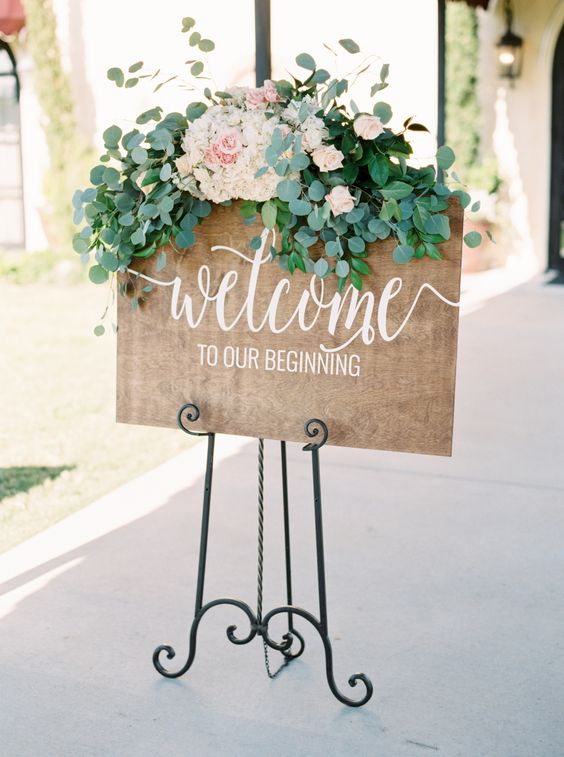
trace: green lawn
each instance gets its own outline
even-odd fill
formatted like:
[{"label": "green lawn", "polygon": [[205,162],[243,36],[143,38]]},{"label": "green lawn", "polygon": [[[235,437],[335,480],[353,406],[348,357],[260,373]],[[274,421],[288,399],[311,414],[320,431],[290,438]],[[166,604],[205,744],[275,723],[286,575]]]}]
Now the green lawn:
[{"label": "green lawn", "polygon": [[186,448],[191,441],[179,431],[115,424],[115,337],[111,331],[102,337],[95,337],[92,330],[105,306],[107,288],[88,285],[38,284],[18,285],[0,282],[0,552],[10,547],[96,499],[107,492]]}]

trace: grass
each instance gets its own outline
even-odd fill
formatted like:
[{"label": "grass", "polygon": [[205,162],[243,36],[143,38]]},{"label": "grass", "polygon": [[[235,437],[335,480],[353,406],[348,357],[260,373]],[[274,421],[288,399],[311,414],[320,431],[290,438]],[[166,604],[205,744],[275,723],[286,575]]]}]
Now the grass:
[{"label": "grass", "polygon": [[110,332],[98,339],[92,330],[105,306],[106,288],[83,284],[71,285],[38,283],[22,285],[0,282],[0,470],[0,552],[10,547],[86,505],[116,487],[186,448],[189,441],[184,434],[172,430],[115,424],[115,336]]}]

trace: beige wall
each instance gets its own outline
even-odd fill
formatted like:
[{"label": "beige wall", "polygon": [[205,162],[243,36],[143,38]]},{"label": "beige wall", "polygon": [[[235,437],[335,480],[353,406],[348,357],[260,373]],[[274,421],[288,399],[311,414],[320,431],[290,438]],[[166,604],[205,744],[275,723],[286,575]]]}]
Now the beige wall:
[{"label": "beige wall", "polygon": [[552,67],[555,45],[564,20],[564,3],[559,0],[514,0],[514,31],[524,38],[524,59],[522,76],[511,86],[501,83],[492,73],[496,71],[495,43],[504,30],[504,20],[501,2],[494,3],[494,7],[486,13],[480,11],[480,77],[483,121],[482,125],[483,141],[492,145],[497,157],[507,199],[507,220],[512,232],[506,236],[511,242],[509,265],[532,271],[545,270],[548,260],[548,233],[550,178],[551,85]]},{"label": "beige wall", "polygon": [[[159,4],[158,13],[138,0],[54,0],[65,62],[71,75],[80,130],[99,146],[103,129],[113,122],[129,129],[138,113],[156,102],[168,109],[181,109],[198,94],[178,87],[174,81],[155,96],[147,85],[129,90],[118,89],[106,79],[106,69],[113,65],[124,66],[142,58],[151,71],[161,67],[162,73],[182,73],[183,61],[192,56],[185,36],[179,31],[182,15],[194,15],[201,32],[215,40],[217,48],[209,57],[214,79],[210,86],[217,89],[236,83],[252,84],[254,77],[254,0],[165,0]],[[495,42],[503,30],[502,4],[496,1],[487,13],[480,12],[480,72],[484,144],[494,146],[509,199],[507,224],[512,226],[510,264],[531,271],[546,267],[549,191],[551,72],[554,47],[564,16],[564,4],[558,0],[515,0],[515,30],[526,39],[523,75],[513,89],[500,83],[495,76]],[[321,65],[332,66],[332,57],[322,46],[322,41],[333,45],[340,36],[354,37],[364,52],[390,63],[390,87],[380,95],[394,107],[393,126],[400,126],[406,116],[413,116],[430,127],[433,135],[414,135],[414,145],[421,162],[433,158],[436,123],[436,0],[349,0],[345,5],[339,0],[272,0],[273,75],[285,77],[297,52],[308,50]],[[46,150],[38,126],[40,116],[34,95],[29,61],[20,47],[20,72],[22,76],[22,115],[28,246],[34,250],[45,244],[40,218],[42,171],[46,164]],[[371,84],[371,75],[352,92],[360,108],[367,107],[366,86]],[[344,75],[355,58],[343,52],[338,63]]]},{"label": "beige wall", "polygon": [[[208,57],[214,80],[210,85],[212,89],[222,89],[232,84],[254,84],[254,0],[162,0],[156,13],[150,4],[134,0],[53,0],[64,62],[70,75],[76,101],[79,129],[90,141],[101,147],[102,131],[113,122],[129,130],[138,113],[157,103],[166,109],[182,110],[199,95],[173,82],[154,96],[149,85],[128,90],[118,89],[106,79],[106,70],[112,66],[125,67],[142,58],[150,71],[160,68],[163,74],[182,74],[185,60],[194,56],[180,28],[181,18],[189,14],[196,19],[200,32],[216,41],[216,50]],[[382,99],[390,102],[394,110],[393,125],[399,126],[407,116],[414,116],[436,131],[436,0],[396,0],[392,3],[375,0],[349,0],[345,9],[339,0],[272,0],[272,40],[274,77],[287,77],[286,67],[295,68],[294,58],[297,53],[308,50],[322,63],[333,68],[330,55],[323,52],[322,41],[334,45],[343,35],[358,40],[363,53],[376,55],[375,75],[370,74],[354,89],[353,97],[360,107],[367,107],[366,90],[376,79],[381,61],[390,63],[390,87],[381,94]],[[30,250],[46,246],[40,215],[42,174],[47,164],[45,144],[38,126],[40,119],[24,42],[20,60],[23,66],[22,118],[24,134],[24,172],[28,243]],[[414,145],[422,161],[430,160],[434,153],[434,136],[414,135]],[[426,53],[415,67],[406,51],[420,46],[424,38]],[[339,64],[343,75],[357,59],[343,51]]]}]

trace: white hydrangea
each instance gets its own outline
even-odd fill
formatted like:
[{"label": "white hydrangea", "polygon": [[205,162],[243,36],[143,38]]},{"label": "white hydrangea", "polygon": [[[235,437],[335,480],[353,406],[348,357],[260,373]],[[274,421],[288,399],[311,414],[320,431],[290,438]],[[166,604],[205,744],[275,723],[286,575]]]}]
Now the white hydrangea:
[{"label": "white hydrangea", "polygon": [[268,200],[275,196],[280,178],[271,167],[261,177],[256,177],[257,171],[265,166],[265,150],[271,144],[273,130],[282,123],[276,115],[267,119],[264,109],[247,110],[241,105],[213,105],[199,118],[194,121],[184,135],[182,143],[184,155],[176,161],[178,173],[174,180],[178,186],[197,195],[193,190],[195,181],[200,194],[212,202],[218,203],[231,199],[244,199],[258,201]]},{"label": "white hydrangea", "polygon": [[322,119],[313,115],[309,115],[299,127],[299,130],[302,134],[302,147],[305,152],[311,152],[322,145],[329,135],[328,131]]}]

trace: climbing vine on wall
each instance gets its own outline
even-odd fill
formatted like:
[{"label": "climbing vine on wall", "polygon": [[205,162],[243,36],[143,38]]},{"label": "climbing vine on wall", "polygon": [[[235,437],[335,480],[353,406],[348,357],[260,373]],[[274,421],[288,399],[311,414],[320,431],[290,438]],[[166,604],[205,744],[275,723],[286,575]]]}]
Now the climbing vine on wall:
[{"label": "climbing vine on wall", "polygon": [[48,148],[50,163],[48,174],[45,178],[45,197],[48,204],[48,223],[47,233],[51,244],[58,247],[67,245],[73,231],[70,220],[71,213],[69,198],[71,189],[76,183],[77,175],[76,171],[85,148],[77,134],[72,92],[69,78],[63,67],[59,42],[57,36],[56,20],[51,0],[23,0],[26,16],[27,35],[26,44],[33,61],[35,85],[38,100],[42,113],[42,123]]},{"label": "climbing vine on wall", "polygon": [[478,22],[475,9],[462,2],[448,2],[446,6],[446,133],[447,143],[451,145],[456,155],[456,168],[467,175],[478,159],[480,144],[480,109],[478,95],[478,55],[479,51]]}]

